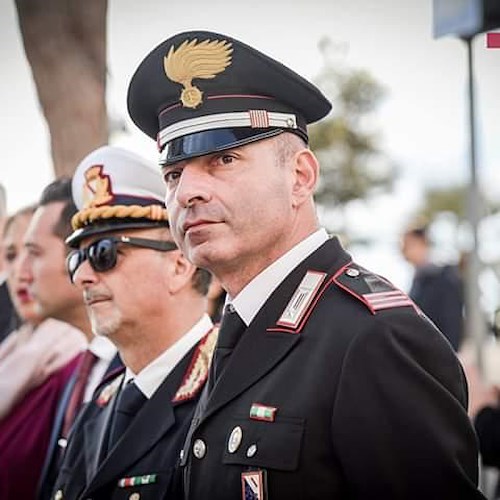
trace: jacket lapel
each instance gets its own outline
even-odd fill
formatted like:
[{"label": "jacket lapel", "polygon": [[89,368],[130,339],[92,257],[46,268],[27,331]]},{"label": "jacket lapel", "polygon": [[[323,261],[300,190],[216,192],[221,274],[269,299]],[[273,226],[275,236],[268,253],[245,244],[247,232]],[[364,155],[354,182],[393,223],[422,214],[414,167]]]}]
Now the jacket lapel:
[{"label": "jacket lapel", "polygon": [[[83,438],[86,469],[87,475],[86,479],[87,485],[98,469],[101,455],[105,448],[107,433],[106,433],[111,417],[116,398],[117,390],[111,397],[102,408],[98,407],[97,412],[94,417],[90,417],[84,424],[83,431]],[[121,383],[122,377],[119,378]]]},{"label": "jacket lapel", "polygon": [[258,313],[241,338],[227,363],[225,370],[216,384],[208,399],[204,413],[201,418],[202,421],[232,400],[261,378],[285,357],[301,340],[301,333],[281,331],[267,331],[274,327],[289,302],[291,297],[308,270],[322,271],[329,274],[333,273],[351,260],[349,255],[341,249],[339,242],[335,239],[331,239],[324,244],[310,256],[296,267],[273,293]]},{"label": "jacket lapel", "polygon": [[[149,400],[143,406],[114,448],[103,461],[86,490],[84,497],[89,495],[98,488],[111,481],[118,479],[126,469],[139,460],[152,448],[157,445],[162,438],[176,423],[175,408],[194,399],[202,388],[208,374],[208,366],[207,362],[211,357],[217,334],[217,330],[211,330],[199,343],[190,350],[167,377]],[[101,420],[95,423],[94,432],[101,432],[103,438],[104,431],[98,429],[100,425],[108,425]],[[203,359],[206,366],[200,369],[200,363]],[[129,453],[132,448],[135,453]]]},{"label": "jacket lapel", "polygon": [[[174,390],[168,376],[150,400],[146,402],[116,445],[102,462],[86,492],[86,494],[119,477],[122,472],[148,452],[175,423],[174,411],[170,403]],[[134,452],[130,453],[131,448]]]}]

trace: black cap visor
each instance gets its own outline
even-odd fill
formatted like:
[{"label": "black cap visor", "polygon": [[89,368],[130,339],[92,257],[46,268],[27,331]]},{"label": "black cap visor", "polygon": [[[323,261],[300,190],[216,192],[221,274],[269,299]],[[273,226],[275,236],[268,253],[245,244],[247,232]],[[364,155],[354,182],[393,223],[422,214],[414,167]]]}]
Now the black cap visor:
[{"label": "black cap visor", "polygon": [[[236,128],[216,129],[194,133],[174,139],[168,143],[166,145],[161,153],[159,162],[161,166],[169,165],[192,158],[202,156],[216,152],[242,146],[257,141],[276,136],[286,130],[280,128],[260,129],[242,127]],[[297,134],[307,142],[307,138],[301,130],[297,129],[287,129],[286,131]]]},{"label": "black cap visor", "polygon": [[86,238],[96,235],[113,232],[134,229],[142,229],[160,227],[169,227],[168,221],[154,221],[142,219],[127,219],[119,220],[115,219],[112,221],[100,221],[78,229],[66,238],[65,243],[72,248],[78,248],[81,241]]}]

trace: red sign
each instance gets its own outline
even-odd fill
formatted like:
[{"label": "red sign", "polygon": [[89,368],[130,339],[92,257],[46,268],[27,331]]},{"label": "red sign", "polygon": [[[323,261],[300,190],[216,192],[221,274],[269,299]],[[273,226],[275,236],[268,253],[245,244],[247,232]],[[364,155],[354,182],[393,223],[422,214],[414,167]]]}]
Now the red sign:
[{"label": "red sign", "polygon": [[486,33],[486,44],[487,48],[500,48],[500,33]]}]

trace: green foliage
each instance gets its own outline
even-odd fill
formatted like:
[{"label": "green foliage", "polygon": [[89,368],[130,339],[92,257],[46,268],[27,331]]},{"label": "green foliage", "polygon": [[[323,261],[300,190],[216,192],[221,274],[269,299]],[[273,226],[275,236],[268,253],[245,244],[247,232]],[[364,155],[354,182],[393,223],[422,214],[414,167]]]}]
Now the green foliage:
[{"label": "green foliage", "polygon": [[[468,192],[468,186],[464,184],[443,188],[439,187],[429,188],[426,190],[421,208],[417,212],[416,217],[423,217],[429,221],[434,220],[438,214],[445,212],[453,213],[459,222],[467,220]],[[494,201],[482,196],[480,202],[482,217],[496,213],[500,210],[500,205]]]},{"label": "green foliage", "polygon": [[466,216],[467,198],[467,187],[462,185],[445,188],[431,188],[426,191],[423,206],[418,213],[428,220],[433,220],[440,212],[450,212],[455,214],[459,220],[464,220]]},{"label": "green foliage", "polygon": [[310,128],[310,145],[321,161],[321,177],[316,193],[316,201],[325,206],[344,205],[353,200],[365,199],[377,189],[389,189],[392,185],[394,167],[379,148],[379,138],[373,126],[372,113],[376,110],[384,96],[385,92],[381,85],[365,70],[354,70],[343,67],[342,61],[333,62],[329,58],[329,50],[333,47],[327,38],[319,44],[325,60],[325,67],[316,82],[333,102],[333,110],[330,116]]}]

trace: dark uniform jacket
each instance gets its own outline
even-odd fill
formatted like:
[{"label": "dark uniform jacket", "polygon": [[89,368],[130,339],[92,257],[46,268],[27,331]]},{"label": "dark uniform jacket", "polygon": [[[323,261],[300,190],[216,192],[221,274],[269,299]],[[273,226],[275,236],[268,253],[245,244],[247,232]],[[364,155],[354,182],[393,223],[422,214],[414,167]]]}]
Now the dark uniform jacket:
[{"label": "dark uniform jacket", "polygon": [[409,298],[383,279],[357,266],[334,239],[327,242],[295,268],[272,294],[245,331],[209,396],[203,393],[182,453],[185,494],[187,500],[284,499],[379,499],[390,500],[473,499],[484,498],[476,489],[478,457],[475,436],[466,413],[467,401],[466,385],[462,370],[448,343],[429,321],[422,317]]},{"label": "dark uniform jacket", "polygon": [[429,264],[416,270],[409,295],[420,308],[436,325],[449,341],[455,350],[459,349],[463,334],[463,287],[458,267],[452,265],[440,266]]},{"label": "dark uniform jacket", "polygon": [[179,489],[174,471],[200,391],[208,375],[208,363],[216,338],[215,328],[191,350],[166,378],[150,399],[145,402],[121,438],[104,458],[102,450],[107,442],[107,428],[117,394],[123,378],[123,370],[98,389],[93,400],[80,414],[71,433],[61,469],[55,485],[53,498],[57,500],[68,499],[86,499],[101,500],[139,498],[143,500],[168,498],[176,499],[181,497],[175,491]]}]

